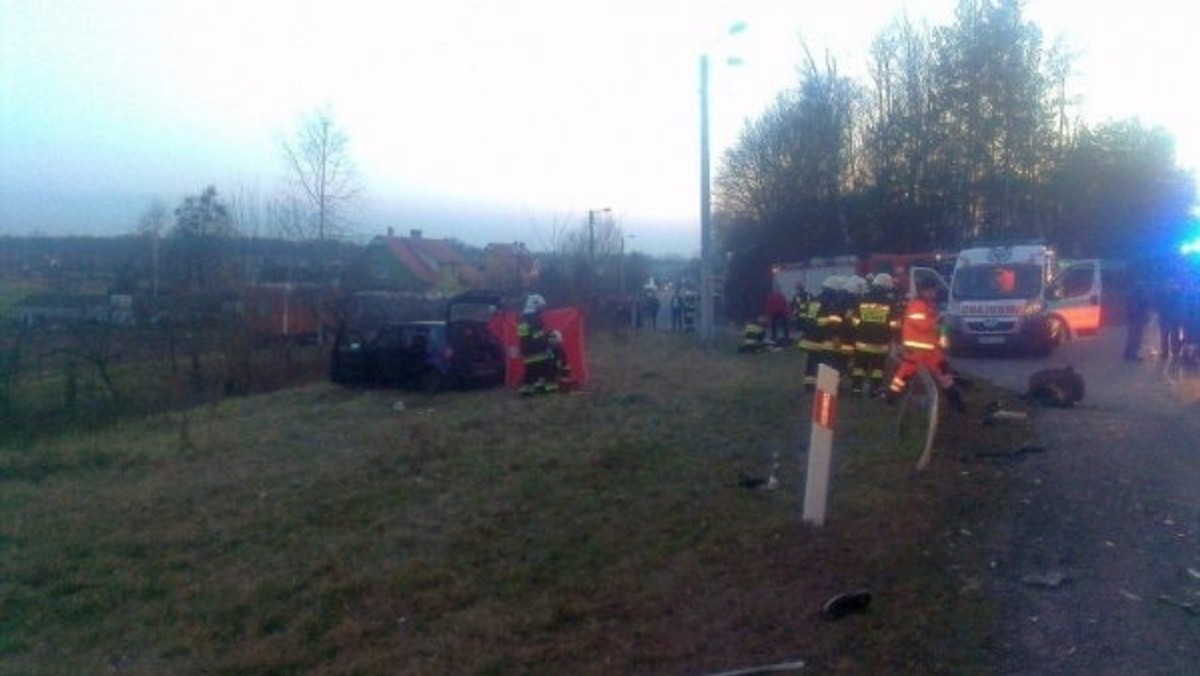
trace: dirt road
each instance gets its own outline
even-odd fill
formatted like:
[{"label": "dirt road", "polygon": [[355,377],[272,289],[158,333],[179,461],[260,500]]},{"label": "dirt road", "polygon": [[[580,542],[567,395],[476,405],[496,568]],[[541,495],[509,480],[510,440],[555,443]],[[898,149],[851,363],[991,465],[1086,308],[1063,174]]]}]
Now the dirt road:
[{"label": "dirt road", "polygon": [[[1035,413],[1036,442],[1047,452],[1020,456],[1025,462],[1005,464],[1014,480],[1015,491],[984,539],[989,570],[980,571],[984,593],[993,594],[1005,611],[999,623],[997,653],[1006,656],[996,671],[1003,674],[1200,674],[1200,402],[1200,387],[1195,379],[1182,378],[1151,354],[1140,364],[1120,360],[1123,332],[1118,330],[1069,344],[1047,359],[955,359],[960,369],[1019,391],[1033,370],[1071,363],[1086,379],[1088,388],[1085,404],[1077,410],[1042,410]],[[1158,334],[1151,325],[1147,341]]]}]

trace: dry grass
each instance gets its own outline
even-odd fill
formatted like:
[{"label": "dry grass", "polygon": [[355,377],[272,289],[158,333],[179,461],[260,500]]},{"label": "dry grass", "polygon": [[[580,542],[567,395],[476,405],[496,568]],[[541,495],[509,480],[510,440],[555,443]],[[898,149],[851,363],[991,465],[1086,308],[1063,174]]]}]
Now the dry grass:
[{"label": "dry grass", "polygon": [[[808,399],[798,390],[802,358],[794,352],[741,357],[668,335],[631,335],[625,340],[601,335],[592,349],[594,383],[586,393],[521,400],[508,391],[479,391],[428,398],[406,393],[346,390],[323,384],[192,410],[184,436],[179,413],[0,452],[0,671],[7,673],[422,674],[616,674],[699,673],[800,657],[828,673],[965,673],[987,671],[989,606],[963,582],[976,562],[955,545],[955,529],[977,526],[1004,490],[1003,478],[941,452],[929,473],[912,476],[915,453],[895,449],[892,413],[877,402],[844,402],[829,524],[819,532],[799,524]],[[858,585],[874,588],[878,600],[869,614],[829,624],[815,614],[827,595]],[[942,435],[947,449],[1011,444],[1013,432],[955,422]],[[781,457],[781,490],[757,493],[736,487],[738,472],[765,475],[775,452]]]}]

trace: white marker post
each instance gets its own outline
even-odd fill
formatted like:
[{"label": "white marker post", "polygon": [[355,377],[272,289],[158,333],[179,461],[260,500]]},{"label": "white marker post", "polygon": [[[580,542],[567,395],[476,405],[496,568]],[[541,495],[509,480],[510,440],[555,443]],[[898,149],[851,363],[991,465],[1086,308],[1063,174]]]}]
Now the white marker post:
[{"label": "white marker post", "polygon": [[823,364],[819,368],[813,401],[812,420],[803,510],[803,520],[819,527],[824,524],[828,493],[828,486],[832,455],[833,431],[836,422],[837,396],[840,374],[837,370]]}]

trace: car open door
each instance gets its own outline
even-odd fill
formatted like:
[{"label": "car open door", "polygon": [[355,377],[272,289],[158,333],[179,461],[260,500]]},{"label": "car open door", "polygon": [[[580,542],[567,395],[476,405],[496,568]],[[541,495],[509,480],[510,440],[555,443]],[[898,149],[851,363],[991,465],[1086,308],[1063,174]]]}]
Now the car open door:
[{"label": "car open door", "polygon": [[1100,270],[1100,262],[1096,260],[1085,260],[1075,262],[1063,268],[1047,290],[1047,310],[1051,313],[1060,316],[1066,323],[1073,338],[1094,335],[1098,332],[1101,316],[1102,284]]},{"label": "car open door", "polygon": [[945,311],[949,297],[949,285],[943,276],[934,269],[925,267],[912,267],[909,271],[909,287],[907,290],[907,296],[909,299],[916,297],[919,283],[922,279],[933,279],[938,286],[938,305],[940,310]]}]

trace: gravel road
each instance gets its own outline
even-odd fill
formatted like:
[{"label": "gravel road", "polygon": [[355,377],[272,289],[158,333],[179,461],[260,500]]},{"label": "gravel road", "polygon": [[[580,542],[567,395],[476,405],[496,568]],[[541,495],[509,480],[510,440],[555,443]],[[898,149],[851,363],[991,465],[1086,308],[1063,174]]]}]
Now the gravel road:
[{"label": "gravel road", "polygon": [[[983,592],[994,595],[1004,612],[998,623],[997,653],[1005,656],[997,671],[1003,674],[1200,674],[1200,383],[1163,364],[1148,348],[1146,361],[1130,364],[1120,359],[1124,331],[1118,329],[1067,344],[1048,359],[954,359],[955,367],[1015,391],[1022,390],[1030,373],[1039,369],[1070,364],[1085,377],[1088,389],[1084,404],[1075,410],[1038,410],[1033,417],[1037,443],[1047,452],[1024,456],[1024,462],[1007,465],[1015,489],[985,537],[990,570],[984,572]],[[1158,334],[1152,324],[1147,331],[1147,349]]]}]

